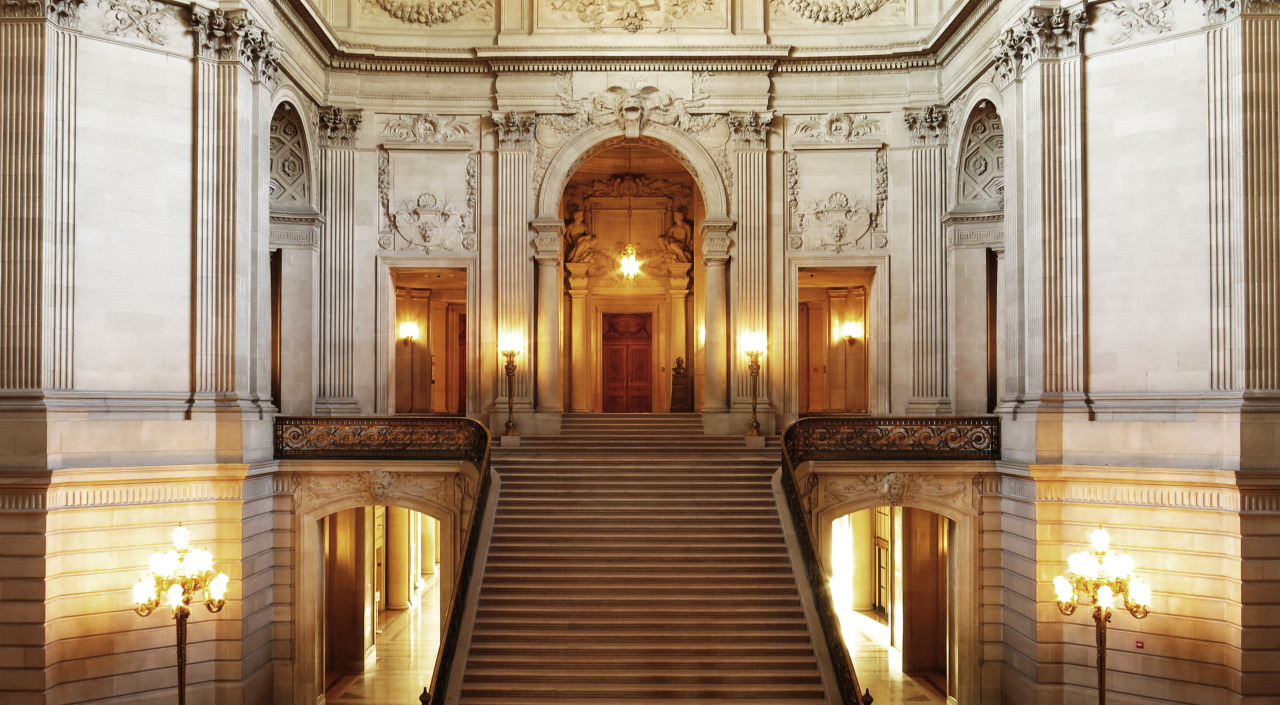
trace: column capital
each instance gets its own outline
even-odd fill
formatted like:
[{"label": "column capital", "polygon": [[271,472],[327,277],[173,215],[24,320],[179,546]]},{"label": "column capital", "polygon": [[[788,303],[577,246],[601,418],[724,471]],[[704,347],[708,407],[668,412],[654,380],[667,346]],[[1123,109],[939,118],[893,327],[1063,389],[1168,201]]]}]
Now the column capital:
[{"label": "column capital", "polygon": [[735,225],[734,221],[726,219],[704,219],[701,225],[703,241],[704,264],[725,264],[730,258],[729,251],[733,243],[729,234]]},{"label": "column capital", "polygon": [[918,109],[904,108],[903,118],[907,128],[917,146],[939,146],[945,144],[948,134],[949,109],[946,105],[937,104]]},{"label": "column capital", "polygon": [[771,111],[765,112],[747,111],[730,111],[728,121],[734,143],[736,149],[765,149],[769,126],[775,114]]},{"label": "column capital", "polygon": [[11,18],[45,18],[49,21],[65,28],[73,28],[77,25],[79,6],[86,0],[4,0],[0,5],[0,17]]},{"label": "column capital", "polygon": [[536,113],[511,111],[507,112],[495,112],[490,113],[498,136],[499,149],[507,150],[526,149],[533,147],[533,136],[538,120]]},{"label": "column capital", "polygon": [[333,106],[320,108],[319,115],[319,134],[321,146],[330,148],[347,147],[354,147],[355,139],[362,122],[362,110],[345,109]]},{"label": "column capital", "polygon": [[[997,79],[1003,82],[1020,80],[1026,67],[1038,60],[1066,58],[1080,55],[1083,33],[1089,26],[1086,11],[1083,7],[1077,9],[1032,7],[1000,35],[993,50]],[[1232,2],[1232,0],[1204,0],[1208,2]]]},{"label": "column capital", "polygon": [[194,36],[195,53],[198,58],[223,61],[240,60],[250,71],[256,80],[266,82],[274,81],[281,59],[281,53],[278,42],[259,24],[243,10],[227,11],[217,8],[211,10],[192,4],[190,18],[191,30]]},{"label": "column capital", "polygon": [[581,262],[579,263],[571,262],[566,264],[566,268],[569,272],[569,276],[568,280],[571,297],[576,298],[584,297],[587,293],[589,282],[589,271],[592,265],[587,262]]},{"label": "column capital", "polygon": [[1251,15],[1256,14],[1263,15],[1280,14],[1280,0],[1201,0],[1204,6],[1206,17],[1206,24],[1211,25],[1226,23],[1238,18],[1242,15]]},{"label": "column capital", "polygon": [[564,227],[564,222],[557,218],[539,218],[530,222],[530,226],[536,233],[532,240],[532,245],[535,252],[534,256],[537,262],[542,265],[559,265],[562,254],[562,231]]}]

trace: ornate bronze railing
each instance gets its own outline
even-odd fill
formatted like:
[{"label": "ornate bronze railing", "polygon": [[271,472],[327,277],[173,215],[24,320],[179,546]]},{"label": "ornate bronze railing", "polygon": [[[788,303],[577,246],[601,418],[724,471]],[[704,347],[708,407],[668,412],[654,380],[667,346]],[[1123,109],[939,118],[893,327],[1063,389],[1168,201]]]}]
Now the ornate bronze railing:
[{"label": "ornate bronze railing", "polygon": [[801,418],[785,430],[783,437],[784,456],[795,464],[808,460],[825,459],[858,460],[997,460],[1000,454],[1000,425],[997,417],[893,418],[830,416]]},{"label": "ornate bronze railing", "polygon": [[487,456],[489,444],[489,433],[482,424],[466,417],[400,416],[394,417],[293,417],[277,416],[274,422],[275,459],[456,459],[470,461],[479,467]]},{"label": "ornate bronze railing", "polygon": [[276,417],[274,433],[276,459],[385,459],[408,460],[464,460],[474,463],[480,476],[470,526],[465,527],[466,541],[432,681],[419,699],[425,705],[432,703],[432,693],[438,694],[437,702],[442,702],[448,687],[473,575],[481,527],[485,519],[492,474],[489,463],[490,434],[485,426],[469,417]]},{"label": "ornate bronze railing", "polygon": [[870,691],[861,694],[851,658],[843,639],[833,599],[814,544],[815,531],[796,484],[795,469],[802,461],[821,459],[870,460],[953,460],[998,459],[1000,451],[999,420],[993,417],[951,418],[890,418],[830,416],[803,418],[787,427],[782,436],[784,470],[781,479],[805,567],[806,579],[813,593],[829,656],[837,677],[843,703],[871,705]]}]

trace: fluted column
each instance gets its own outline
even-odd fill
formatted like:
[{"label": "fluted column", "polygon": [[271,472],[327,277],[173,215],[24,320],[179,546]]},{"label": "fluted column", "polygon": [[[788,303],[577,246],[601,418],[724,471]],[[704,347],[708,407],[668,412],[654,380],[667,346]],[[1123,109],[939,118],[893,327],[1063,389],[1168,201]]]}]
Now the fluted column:
[{"label": "fluted column", "polygon": [[703,250],[705,270],[705,341],[704,346],[705,372],[703,412],[723,412],[728,409],[727,362],[728,362],[726,268],[730,259],[729,251],[732,243],[727,231],[733,226],[730,222],[708,222],[704,220],[702,225],[703,231]]},{"label": "fluted column", "polygon": [[537,266],[537,366],[536,407],[539,412],[559,412],[563,410],[560,371],[560,349],[561,255],[561,233],[564,223],[558,219],[533,221],[532,226],[536,233],[533,244]]},{"label": "fluted column", "polygon": [[912,395],[907,404],[907,413],[917,415],[946,415],[952,413],[948,367],[947,249],[942,217],[946,209],[946,146],[948,115],[946,107],[938,105],[904,112],[905,121],[912,136],[911,167],[913,210],[912,215]]},{"label": "fluted column", "polygon": [[5,3],[0,9],[0,93],[0,115],[4,116],[0,146],[0,186],[6,203],[0,210],[0,293],[6,312],[0,322],[0,391],[70,390],[73,386],[73,302],[76,223],[75,155],[78,32],[74,31],[79,1],[42,3]]},{"label": "fluted column", "polygon": [[589,330],[587,310],[589,296],[588,289],[589,283],[588,272],[590,267],[590,263],[570,263],[565,266],[569,272],[569,292],[571,299],[571,337],[570,370],[571,403],[570,410],[576,412],[587,412],[591,410],[591,374],[589,362],[588,329]]},{"label": "fluted column", "polygon": [[319,352],[319,386],[316,404],[316,415],[340,415],[361,413],[355,395],[354,341],[355,337],[355,179],[356,137],[363,118],[360,111],[327,106],[321,110],[319,130],[320,140],[320,209],[324,217],[320,235]]},{"label": "fluted column", "polygon": [[[737,221],[734,236],[734,266],[728,273],[732,299],[731,318],[728,322],[730,350],[736,350],[739,338],[745,332],[758,331],[768,334],[768,282],[769,242],[767,162],[767,138],[773,112],[731,112],[728,119],[731,130],[735,155],[734,201],[733,206]],[[733,407],[748,408],[751,402],[751,376],[745,364],[734,365],[731,394]],[[768,385],[762,379],[758,389],[758,403],[763,410],[769,408]]]},{"label": "fluted column", "polygon": [[[530,334],[534,332],[533,319],[533,289],[529,229],[529,196],[530,152],[533,148],[533,136],[537,117],[531,113],[506,112],[491,115],[498,138],[496,263],[499,286],[497,301],[497,337],[511,330],[523,339],[524,353],[517,360],[512,396],[517,409],[531,408],[531,364],[535,348]],[[498,403],[505,406],[507,400],[505,378],[498,386]],[[502,376],[500,357],[493,353],[494,375]]]}]

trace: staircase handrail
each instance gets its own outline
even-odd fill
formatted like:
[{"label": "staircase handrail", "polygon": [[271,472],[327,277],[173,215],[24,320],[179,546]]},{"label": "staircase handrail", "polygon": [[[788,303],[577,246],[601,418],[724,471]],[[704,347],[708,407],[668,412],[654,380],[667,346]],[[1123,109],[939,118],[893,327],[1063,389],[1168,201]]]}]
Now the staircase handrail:
[{"label": "staircase handrail", "polygon": [[806,579],[813,594],[828,653],[835,671],[842,702],[869,705],[872,701],[869,691],[861,691],[850,654],[844,642],[830,589],[815,550],[817,532],[797,486],[796,468],[805,461],[821,459],[856,460],[925,460],[998,459],[1000,451],[999,417],[904,418],[853,416],[803,417],[789,425],[782,434],[783,473],[781,478],[805,569]]},{"label": "staircase handrail", "polygon": [[466,528],[465,552],[460,563],[431,682],[419,698],[422,705],[432,705],[433,695],[447,692],[473,574],[481,527],[485,518],[492,475],[490,463],[490,432],[482,423],[466,417],[423,416],[369,417],[277,417],[275,421],[275,458],[280,459],[367,459],[464,460],[474,464],[479,475],[470,524]]}]

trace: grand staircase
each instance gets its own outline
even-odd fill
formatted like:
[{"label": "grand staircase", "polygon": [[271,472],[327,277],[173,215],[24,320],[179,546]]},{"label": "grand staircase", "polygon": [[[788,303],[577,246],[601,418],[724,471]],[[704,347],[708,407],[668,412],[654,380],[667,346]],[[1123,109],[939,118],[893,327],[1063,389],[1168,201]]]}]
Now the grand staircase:
[{"label": "grand staircase", "polygon": [[698,416],[645,414],[641,415],[566,415],[560,437],[524,437],[519,448],[495,448],[491,459],[502,483],[461,691],[461,705],[660,703],[667,705],[728,703],[815,704],[827,702],[772,492],[771,477],[780,464],[778,449],[747,450],[742,438],[705,438]]}]

